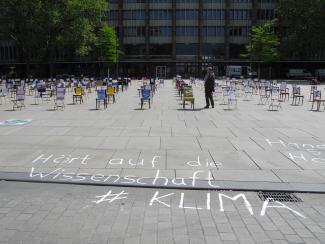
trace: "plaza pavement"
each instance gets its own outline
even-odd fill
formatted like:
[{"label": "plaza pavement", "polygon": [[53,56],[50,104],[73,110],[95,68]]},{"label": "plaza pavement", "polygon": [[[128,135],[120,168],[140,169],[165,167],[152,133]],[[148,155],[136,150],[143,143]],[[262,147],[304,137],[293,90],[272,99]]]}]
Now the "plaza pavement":
[{"label": "plaza pavement", "polygon": [[[217,100],[215,109],[201,109],[205,106],[203,90],[199,87],[194,88],[196,110],[183,110],[181,102],[170,79],[163,87],[159,87],[154,97],[151,109],[140,110],[140,101],[138,93],[139,82],[134,81],[127,91],[118,94],[116,104],[109,104],[107,109],[95,110],[95,93],[84,97],[84,104],[72,105],[72,93],[66,93],[66,107],[64,111],[53,111],[53,101],[32,105],[35,98],[27,96],[26,107],[19,111],[10,111],[13,105],[8,103],[0,105],[0,120],[13,119],[32,119],[32,123],[22,126],[0,126],[0,179],[14,180],[119,185],[182,188],[292,191],[309,192],[325,192],[325,112],[310,112],[311,105],[308,101],[309,95],[309,87],[304,85],[305,102],[303,106],[292,106],[290,101],[283,104],[283,111],[269,112],[266,105],[258,105],[259,96],[255,96],[249,101],[244,101],[244,97],[239,97],[238,108],[230,111]],[[42,178],[35,173],[43,172]]]},{"label": "plaza pavement", "polygon": [[213,191],[163,189],[131,188],[89,186],[8,182],[1,181],[0,186],[0,244],[135,244],[202,244],[271,243],[275,244],[294,243],[316,243],[320,244],[325,242],[325,200],[323,194],[296,194],[303,202],[289,203],[267,202],[260,200],[255,192]]}]

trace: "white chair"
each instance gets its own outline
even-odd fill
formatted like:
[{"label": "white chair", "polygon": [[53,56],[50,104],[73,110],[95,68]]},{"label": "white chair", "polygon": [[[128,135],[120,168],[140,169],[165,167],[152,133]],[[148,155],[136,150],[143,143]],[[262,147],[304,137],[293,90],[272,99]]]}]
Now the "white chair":
[{"label": "white chair", "polygon": [[13,104],[13,110],[17,109],[21,109],[26,106],[25,105],[24,103],[25,101],[25,92],[24,87],[21,87],[21,86],[17,88],[15,99],[12,100]]},{"label": "white chair", "polygon": [[228,109],[230,110],[234,108],[237,108],[237,104],[238,106],[237,101],[236,90],[234,89],[229,89],[228,94]]},{"label": "white chair", "polygon": [[280,98],[280,93],[279,88],[273,88],[271,92],[271,100],[269,106],[269,111],[278,111],[280,107],[282,109],[281,103],[282,101]]},{"label": "white chair", "polygon": [[8,88],[7,90],[6,84],[1,84],[0,89],[0,103],[1,105],[3,100],[4,102],[5,103],[6,103],[8,92]]},{"label": "white chair", "polygon": [[59,107],[60,108],[63,110],[65,107],[65,102],[64,104],[65,96],[65,88],[61,87],[62,88],[57,88],[56,91],[56,96],[54,102],[54,108],[56,111]]}]

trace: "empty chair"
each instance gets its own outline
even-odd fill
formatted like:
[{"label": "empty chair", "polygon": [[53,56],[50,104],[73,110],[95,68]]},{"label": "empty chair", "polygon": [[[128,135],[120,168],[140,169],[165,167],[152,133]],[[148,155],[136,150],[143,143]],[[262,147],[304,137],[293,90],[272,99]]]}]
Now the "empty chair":
[{"label": "empty chair", "polygon": [[292,89],[292,105],[300,105],[300,104],[302,105],[304,101],[304,95],[301,94],[301,88],[297,86],[293,86]]},{"label": "empty chair", "polygon": [[261,85],[259,92],[260,100],[259,99],[259,104],[264,105],[269,101],[269,97],[270,97],[269,93],[267,91],[267,87],[262,84]]},{"label": "empty chair", "polygon": [[77,104],[78,100],[80,104],[83,103],[83,91],[82,87],[75,87],[74,92],[73,99],[73,103],[74,105],[76,101]]},{"label": "empty chair", "polygon": [[227,105],[228,103],[229,90],[232,88],[229,87],[223,87],[222,90],[223,88],[222,95],[222,103],[219,105]]},{"label": "empty chair", "polygon": [[114,104],[115,102],[115,88],[112,86],[111,86],[107,88],[106,93],[107,98],[107,102],[108,104],[111,98]]},{"label": "empty chair", "polygon": [[279,88],[273,88],[271,91],[271,98],[269,106],[269,110],[272,111],[278,111],[280,107],[282,109],[281,103],[282,101],[280,98],[280,93]]},{"label": "empty chair", "polygon": [[[320,109],[321,104],[323,104],[324,108],[325,111],[325,99],[322,99],[321,91],[319,90],[315,90],[317,91],[314,91],[313,97],[312,106],[311,110],[313,111],[319,111]],[[316,105],[316,109],[314,110],[314,105]]]},{"label": "empty chair", "polygon": [[217,95],[216,96],[217,101],[219,98],[222,98],[223,90],[221,85],[217,84],[215,86],[215,92],[213,92]]},{"label": "empty chair", "polygon": [[25,107],[24,100],[25,102],[25,92],[24,87],[18,87],[16,92],[15,99],[12,100],[13,104],[13,110],[17,109],[21,109],[21,108]]},{"label": "empty chair", "polygon": [[228,108],[229,110],[233,108],[237,108],[237,103],[236,90],[234,89],[229,89],[228,94]]},{"label": "empty chair", "polygon": [[105,110],[106,107],[107,109],[107,102],[106,93],[105,89],[100,89],[98,90],[97,91],[96,105],[96,109],[99,109],[101,104],[103,104]]},{"label": "empty chair", "polygon": [[311,88],[310,91],[310,96],[309,100],[310,102],[314,101],[314,95],[317,90],[318,90],[318,86],[314,85],[313,85],[309,88]]},{"label": "empty chair", "polygon": [[185,89],[184,87],[183,96],[183,109],[185,109],[186,102],[190,102],[191,106],[191,107],[194,111],[194,107],[195,99],[193,94],[193,90],[192,87],[186,87]]},{"label": "empty chair", "polygon": [[1,105],[3,100],[6,104],[7,93],[8,95],[8,90],[6,86],[6,84],[2,84],[0,87],[0,103]]},{"label": "empty chair", "polygon": [[143,106],[145,102],[147,102],[149,106],[149,110],[151,107],[151,90],[149,89],[144,89],[142,90],[141,103],[141,109],[143,109]]},{"label": "empty chair", "polygon": [[253,87],[249,84],[248,80],[247,83],[244,84],[244,101],[248,101],[251,100],[251,99],[253,95]]},{"label": "empty chair", "polygon": [[63,110],[65,107],[65,102],[64,104],[65,96],[65,88],[61,87],[60,87],[56,89],[56,94],[54,102],[54,108],[56,111],[59,107],[60,108]]},{"label": "empty chair", "polygon": [[287,84],[286,82],[282,82],[280,85],[280,99],[284,100],[288,100],[289,102],[289,87],[288,89]]}]

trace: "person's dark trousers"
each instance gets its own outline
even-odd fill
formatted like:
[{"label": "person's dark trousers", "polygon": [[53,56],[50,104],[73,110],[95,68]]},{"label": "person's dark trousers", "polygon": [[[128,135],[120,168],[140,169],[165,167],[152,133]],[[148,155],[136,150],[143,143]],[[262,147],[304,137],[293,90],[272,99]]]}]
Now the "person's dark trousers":
[{"label": "person's dark trousers", "polygon": [[213,92],[214,91],[205,91],[206,103],[206,107],[209,107],[210,106],[210,102],[213,108],[214,107]]}]

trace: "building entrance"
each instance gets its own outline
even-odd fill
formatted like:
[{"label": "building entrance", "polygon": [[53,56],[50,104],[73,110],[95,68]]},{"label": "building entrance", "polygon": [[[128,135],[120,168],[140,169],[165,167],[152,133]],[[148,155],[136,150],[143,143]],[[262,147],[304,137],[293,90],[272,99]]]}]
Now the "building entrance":
[{"label": "building entrance", "polygon": [[166,77],[167,71],[167,67],[165,66],[156,66],[156,77],[165,79]]}]

